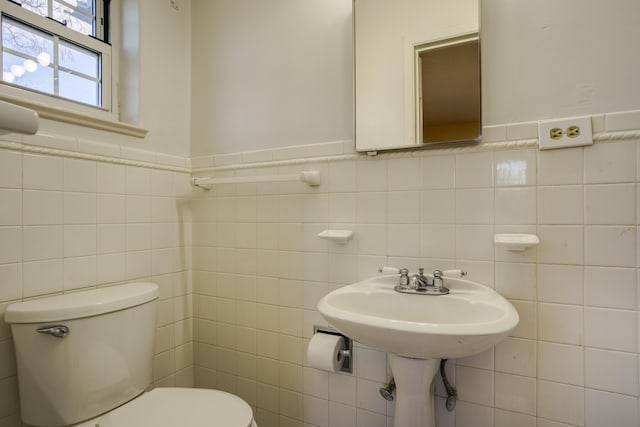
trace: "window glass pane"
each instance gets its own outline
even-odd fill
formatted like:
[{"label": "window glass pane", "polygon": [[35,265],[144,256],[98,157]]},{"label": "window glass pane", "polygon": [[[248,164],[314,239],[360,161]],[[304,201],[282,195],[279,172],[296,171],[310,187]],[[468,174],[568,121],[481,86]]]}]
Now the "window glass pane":
[{"label": "window glass pane", "polygon": [[59,2],[55,1],[52,3],[53,9],[52,18],[59,22],[64,23],[69,28],[84,34],[95,36],[94,25],[93,7],[89,7],[89,15],[86,14],[86,2],[81,9],[80,2],[72,1],[68,2]]},{"label": "window glass pane", "polygon": [[18,85],[48,93],[53,93],[54,89],[53,69],[50,67],[53,55],[53,36],[28,27],[15,21],[2,17],[3,58],[3,80]]},{"label": "window glass pane", "polygon": [[59,61],[60,67],[66,68],[70,71],[78,72],[97,79],[99,76],[99,55],[94,52],[66,42],[61,41],[59,47]]},{"label": "window glass pane", "polygon": [[3,50],[12,50],[34,59],[44,52],[51,58],[53,57],[53,38],[51,35],[20,23],[3,16],[2,23]]},{"label": "window glass pane", "polygon": [[95,6],[96,0],[56,0],[57,2],[64,3],[68,6],[76,10],[76,13],[78,13],[90,16],[95,16]]},{"label": "window glass pane", "polygon": [[42,16],[48,16],[48,0],[17,0],[16,2],[22,6],[22,7],[35,13]]},{"label": "window glass pane", "polygon": [[95,25],[95,0],[70,0],[66,1],[62,0],[56,1],[42,0],[17,0],[16,2],[24,8],[44,17],[50,17],[72,29],[86,35],[96,36]]},{"label": "window glass pane", "polygon": [[54,94],[54,89],[53,68],[40,66],[37,62],[30,60],[25,61],[24,58],[16,56],[3,51],[3,80],[8,82],[31,89],[51,94]]},{"label": "window glass pane", "polygon": [[99,105],[99,99],[98,95],[100,87],[98,83],[66,72],[60,71],[59,74],[59,95],[66,98],[92,105]]}]

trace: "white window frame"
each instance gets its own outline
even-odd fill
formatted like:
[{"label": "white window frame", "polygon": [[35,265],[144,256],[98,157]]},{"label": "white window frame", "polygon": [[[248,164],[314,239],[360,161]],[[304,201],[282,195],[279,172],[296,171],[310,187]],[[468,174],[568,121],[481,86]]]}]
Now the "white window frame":
[{"label": "white window frame", "polygon": [[[118,98],[119,76],[120,14],[120,1],[112,0],[110,6],[110,44],[93,38],[66,27],[55,21],[32,12],[8,0],[0,0],[0,13],[16,20],[25,22],[61,38],[100,53],[101,57],[101,72],[102,106],[94,106],[85,104],[50,94],[39,92],[0,80],[0,99],[36,110],[42,118],[143,138],[146,134],[147,130],[119,121],[119,105]],[[100,4],[97,19],[97,25],[101,24],[102,7]]]}]

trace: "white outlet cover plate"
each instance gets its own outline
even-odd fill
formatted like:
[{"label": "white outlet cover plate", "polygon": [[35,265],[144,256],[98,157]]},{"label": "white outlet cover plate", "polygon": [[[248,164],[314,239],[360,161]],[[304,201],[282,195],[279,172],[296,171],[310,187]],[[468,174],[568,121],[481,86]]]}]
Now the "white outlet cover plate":
[{"label": "white outlet cover plate", "polygon": [[[591,118],[589,115],[584,117],[577,117],[562,119],[547,120],[538,122],[538,128],[539,148],[540,150],[592,145],[593,141]],[[567,137],[567,129],[571,126],[580,126],[580,135],[576,137]],[[550,132],[552,128],[561,128],[563,133],[561,139],[551,139]]]}]

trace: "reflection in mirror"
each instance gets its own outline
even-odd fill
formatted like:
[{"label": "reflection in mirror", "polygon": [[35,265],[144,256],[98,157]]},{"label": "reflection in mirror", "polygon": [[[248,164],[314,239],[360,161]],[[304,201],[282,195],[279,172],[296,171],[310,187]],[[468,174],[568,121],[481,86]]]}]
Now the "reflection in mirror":
[{"label": "reflection in mirror", "polygon": [[480,41],[479,0],[354,0],[354,55],[355,67],[354,96],[355,106],[354,123],[356,151],[372,153],[382,150],[426,147],[444,143],[479,142],[482,126],[480,92]]},{"label": "reflection in mirror", "polygon": [[478,142],[482,133],[480,86],[480,58],[479,41],[477,35],[473,35],[416,47],[417,125],[416,133],[419,143],[464,142]]}]

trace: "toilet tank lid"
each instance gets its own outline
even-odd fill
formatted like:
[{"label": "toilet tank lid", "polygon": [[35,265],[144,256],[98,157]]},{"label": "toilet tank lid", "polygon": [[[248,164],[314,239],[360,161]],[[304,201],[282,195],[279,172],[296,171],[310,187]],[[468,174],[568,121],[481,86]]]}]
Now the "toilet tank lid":
[{"label": "toilet tank lid", "polygon": [[158,298],[158,286],[154,283],[144,283],[140,282],[95,289],[36,299],[12,304],[8,306],[4,317],[6,323],[14,324],[25,323],[36,323],[60,321],[89,317],[112,312],[143,304]]}]

